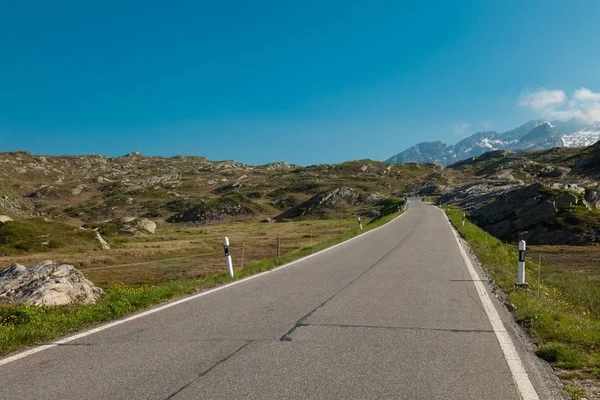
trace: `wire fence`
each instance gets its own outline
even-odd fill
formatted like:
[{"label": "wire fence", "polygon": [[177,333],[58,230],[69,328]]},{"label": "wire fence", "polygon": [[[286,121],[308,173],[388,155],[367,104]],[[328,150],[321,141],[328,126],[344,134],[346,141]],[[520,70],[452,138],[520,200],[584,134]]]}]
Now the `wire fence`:
[{"label": "wire fence", "polygon": [[[133,250],[128,248],[127,251],[132,252],[134,258],[141,260],[124,263],[89,265],[80,268],[88,278],[97,283],[105,286],[117,283],[137,285],[193,278],[201,278],[226,271],[223,247],[223,238],[214,237],[198,238],[187,241],[186,254],[171,256],[167,254],[148,260],[148,255],[141,249]],[[348,226],[303,232],[244,235],[236,234],[229,236],[230,244],[229,248],[232,258],[234,271],[262,260],[283,257],[288,254],[316,244],[336,236],[346,234],[356,227],[348,224]],[[195,246],[204,250],[197,252],[189,250]]]}]

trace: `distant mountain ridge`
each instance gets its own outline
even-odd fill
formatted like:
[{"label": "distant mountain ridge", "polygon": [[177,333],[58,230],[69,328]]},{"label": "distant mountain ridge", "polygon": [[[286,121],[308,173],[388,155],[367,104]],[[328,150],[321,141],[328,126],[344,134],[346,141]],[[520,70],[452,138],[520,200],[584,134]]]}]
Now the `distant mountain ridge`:
[{"label": "distant mountain ridge", "polygon": [[543,150],[555,147],[580,147],[589,146],[600,140],[600,126],[586,124],[577,120],[573,119],[565,122],[560,121],[532,120],[513,130],[501,133],[491,131],[475,133],[453,145],[448,145],[440,141],[430,142],[423,142],[409,148],[391,157],[385,161],[398,164],[411,162],[420,163],[433,163],[443,166],[447,166],[455,162],[478,156],[490,151],[499,150],[526,151]]}]

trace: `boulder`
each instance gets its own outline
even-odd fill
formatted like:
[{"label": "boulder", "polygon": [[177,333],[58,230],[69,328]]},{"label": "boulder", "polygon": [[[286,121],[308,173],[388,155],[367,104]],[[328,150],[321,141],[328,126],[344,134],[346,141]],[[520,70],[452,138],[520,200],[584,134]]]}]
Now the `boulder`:
[{"label": "boulder", "polygon": [[74,195],[75,196],[80,194],[87,186],[85,184],[81,184],[71,190],[72,195]]},{"label": "boulder", "polygon": [[96,231],[95,234],[95,239],[99,242],[103,249],[104,250],[109,250],[111,249],[110,245],[106,242],[106,240],[102,238],[102,237],[98,231]]},{"label": "boulder", "polygon": [[143,229],[151,233],[155,233],[156,231],[156,223],[146,218],[142,218],[135,221],[135,225],[139,228]]},{"label": "boulder", "polygon": [[83,276],[83,274],[71,265],[57,263],[53,261],[44,261],[28,268],[18,264],[13,264],[0,271],[0,297],[15,305],[23,303],[38,306],[53,306],[75,304],[94,304],[104,292]]},{"label": "boulder", "polygon": [[565,167],[560,167],[546,166],[539,172],[538,172],[537,176],[541,178],[558,178],[563,177],[569,174],[570,173],[570,169]]},{"label": "boulder", "polygon": [[581,187],[576,184],[570,184],[554,183],[549,186],[553,189],[560,190],[565,190],[580,194],[584,194],[585,192],[585,188]]},{"label": "boulder", "polygon": [[33,200],[39,200],[47,198],[59,198],[60,196],[57,190],[52,186],[42,186],[41,188],[34,192],[27,195],[26,197]]},{"label": "boulder", "polygon": [[586,189],[585,194],[585,199],[589,204],[599,210],[600,206],[600,192],[596,189]]},{"label": "boulder", "polygon": [[570,193],[564,193],[555,199],[554,204],[555,202],[555,207],[559,209],[564,208],[570,207],[578,204],[578,198],[574,195]]},{"label": "boulder", "polygon": [[367,196],[364,201],[367,204],[375,204],[382,200],[385,197],[379,193],[375,192],[376,193],[372,193]]},{"label": "boulder", "polygon": [[265,218],[261,220],[260,223],[269,223],[271,222],[271,218]]},{"label": "boulder", "polygon": [[13,219],[5,215],[0,215],[0,223],[3,223],[13,221]]}]

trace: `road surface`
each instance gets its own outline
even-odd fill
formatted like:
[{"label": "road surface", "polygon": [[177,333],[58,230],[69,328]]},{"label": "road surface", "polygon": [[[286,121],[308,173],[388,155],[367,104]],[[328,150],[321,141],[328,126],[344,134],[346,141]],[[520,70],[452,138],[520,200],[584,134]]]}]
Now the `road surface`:
[{"label": "road surface", "polygon": [[328,251],[286,267],[96,333],[45,350],[0,366],[0,399],[402,399],[520,399],[517,387],[449,224],[439,209],[413,200],[403,216],[380,228]]}]

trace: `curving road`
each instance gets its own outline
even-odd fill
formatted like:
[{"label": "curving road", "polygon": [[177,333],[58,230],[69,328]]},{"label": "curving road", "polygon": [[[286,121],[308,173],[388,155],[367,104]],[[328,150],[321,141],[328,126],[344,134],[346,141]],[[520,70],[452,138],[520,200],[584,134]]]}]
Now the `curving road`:
[{"label": "curving road", "polygon": [[273,272],[189,300],[168,308],[0,365],[0,398],[7,399],[351,399],[520,399],[515,381],[451,229],[442,213],[436,207],[412,200],[408,211],[400,218],[376,230],[322,253]]}]

